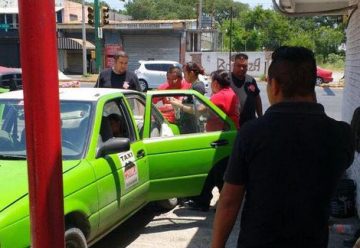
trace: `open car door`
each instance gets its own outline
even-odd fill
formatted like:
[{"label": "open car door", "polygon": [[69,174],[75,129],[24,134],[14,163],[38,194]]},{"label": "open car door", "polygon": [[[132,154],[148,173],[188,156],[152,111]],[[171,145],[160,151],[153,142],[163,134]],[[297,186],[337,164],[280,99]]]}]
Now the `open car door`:
[{"label": "open car door", "polygon": [[[229,117],[213,104],[204,96],[193,90],[168,90],[166,91],[148,91],[146,99],[146,104],[143,130],[142,134],[149,166],[150,186],[149,200],[156,200],[167,199],[173,197],[181,197],[197,195],[201,192],[205,179],[210,169],[217,163],[229,157],[237,131],[235,125]],[[174,99],[183,103],[186,107],[181,109],[174,106],[169,102]]]}]

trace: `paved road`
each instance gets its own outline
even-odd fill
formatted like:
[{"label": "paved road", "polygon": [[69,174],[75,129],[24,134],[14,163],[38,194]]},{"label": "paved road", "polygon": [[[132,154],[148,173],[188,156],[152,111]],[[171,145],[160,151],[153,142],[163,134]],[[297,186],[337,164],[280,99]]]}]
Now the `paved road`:
[{"label": "paved road", "polygon": [[[337,120],[341,120],[341,109],[343,94],[343,89],[341,88],[320,87],[316,87],[316,93],[318,102],[322,104],[323,105],[328,116],[329,116]],[[266,93],[266,84],[265,82],[261,82],[258,84],[261,91],[261,95],[263,106],[264,112],[269,106],[269,104],[268,99]]]}]

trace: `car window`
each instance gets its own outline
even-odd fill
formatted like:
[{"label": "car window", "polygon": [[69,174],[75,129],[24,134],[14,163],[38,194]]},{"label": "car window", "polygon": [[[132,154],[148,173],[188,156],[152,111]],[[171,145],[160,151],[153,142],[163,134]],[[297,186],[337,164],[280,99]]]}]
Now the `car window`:
[{"label": "car window", "polygon": [[109,139],[113,137],[120,137],[129,138],[131,142],[135,140],[135,135],[133,127],[130,120],[130,116],[127,111],[124,102],[120,99],[115,99],[117,100],[112,100],[106,103],[103,110],[101,123],[100,132],[101,141],[104,142]]},{"label": "car window", "polygon": [[145,68],[148,70],[159,71],[167,72],[168,68],[173,64],[145,64]]},{"label": "car window", "polygon": [[22,87],[22,81],[21,74],[13,73],[15,74],[10,74],[0,75],[0,87],[6,88],[10,88],[11,84],[12,85],[18,89],[21,89]]},{"label": "car window", "polygon": [[143,128],[144,121],[145,107],[145,103],[143,98],[142,100],[139,96],[133,95],[128,95],[126,97],[129,104],[135,120],[136,124],[136,128],[137,128],[140,135],[140,138],[142,138]]},{"label": "car window", "polygon": [[[61,101],[60,106],[61,127],[62,141],[62,151],[63,159],[79,159],[84,156],[88,140],[90,125],[92,103],[87,102]],[[0,103],[0,155],[15,156],[26,156],[26,148],[24,110],[23,100],[2,100]]]},{"label": "car window", "polygon": [[[150,132],[149,136],[154,138],[155,137],[159,137],[172,136],[174,135],[172,131],[164,119],[161,113],[157,109],[154,104],[153,106],[152,104],[151,119],[150,128]],[[140,138],[143,138],[144,127],[145,109],[145,99],[142,98],[136,95],[127,95],[126,97],[129,104],[132,110],[137,126],[140,136]]]},{"label": "car window", "polygon": [[162,71],[162,69],[161,65],[157,64],[145,64],[145,68],[148,70],[158,71]]},{"label": "car window", "polygon": [[[157,108],[167,120],[168,122],[176,125],[179,129],[180,135],[182,134],[201,133],[219,131],[224,131],[229,130],[230,126],[213,110],[206,104],[200,100],[197,96],[190,94],[167,95],[166,97],[157,97],[153,98],[153,102]],[[170,102],[175,101],[180,102],[182,107],[178,107]]]}]

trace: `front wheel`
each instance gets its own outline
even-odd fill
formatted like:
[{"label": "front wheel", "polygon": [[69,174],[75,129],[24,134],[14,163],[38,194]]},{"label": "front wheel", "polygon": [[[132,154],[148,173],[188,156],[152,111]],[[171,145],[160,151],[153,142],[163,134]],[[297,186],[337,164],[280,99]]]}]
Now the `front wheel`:
[{"label": "front wheel", "polygon": [[146,92],[148,89],[148,85],[146,81],[142,79],[140,79],[139,82],[141,91],[144,92]]},{"label": "front wheel", "polygon": [[66,248],[85,248],[89,247],[87,245],[86,239],[83,233],[80,229],[76,228],[72,227],[74,228],[69,228],[65,233],[65,243]]}]

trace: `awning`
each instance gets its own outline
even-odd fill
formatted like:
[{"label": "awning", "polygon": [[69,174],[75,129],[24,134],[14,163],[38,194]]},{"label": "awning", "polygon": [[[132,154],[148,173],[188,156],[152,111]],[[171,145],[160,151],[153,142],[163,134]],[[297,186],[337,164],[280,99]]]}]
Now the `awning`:
[{"label": "awning", "polygon": [[[58,40],[58,49],[63,50],[81,50],[83,46],[83,42],[82,39],[71,38],[63,37],[59,37]],[[90,50],[94,50],[95,48],[94,44],[88,41],[86,41],[86,49]]]},{"label": "awning", "polygon": [[[18,7],[0,7],[0,13],[3,14],[18,14],[19,10],[18,12]],[[57,11],[64,9],[64,7],[55,7],[55,12],[59,12]]]}]

